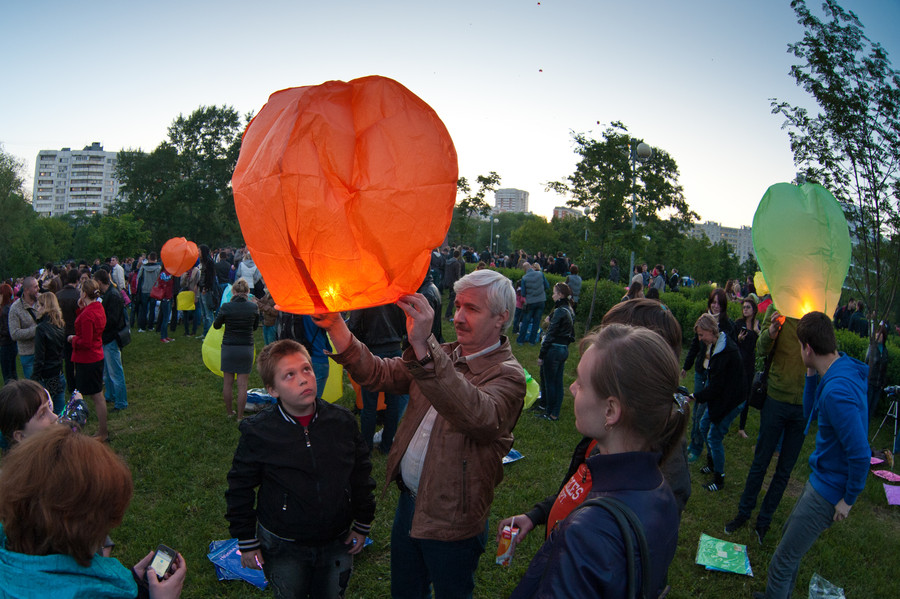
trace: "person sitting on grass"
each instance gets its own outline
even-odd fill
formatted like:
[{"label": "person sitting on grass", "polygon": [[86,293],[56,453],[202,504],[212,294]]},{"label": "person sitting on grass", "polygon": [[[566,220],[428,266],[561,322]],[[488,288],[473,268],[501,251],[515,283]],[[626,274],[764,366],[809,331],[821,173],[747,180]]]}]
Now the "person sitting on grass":
[{"label": "person sitting on grass", "polygon": [[343,597],[352,571],[353,556],[361,552],[375,514],[374,483],[368,446],[360,432],[354,415],[346,409],[317,399],[316,378],[307,350],[295,340],[283,339],[266,346],[260,353],[257,363],[259,372],[268,393],[277,399],[277,404],[240,423],[241,436],[228,477],[226,517],[232,537],[239,539],[242,566],[264,571],[276,598],[312,597],[325,599]]},{"label": "person sitting on grass", "polygon": [[[178,554],[170,571],[160,580],[149,566],[155,554],[151,551],[129,571],[116,559],[100,555],[99,551],[110,531],[121,523],[133,493],[132,478],[127,466],[111,449],[102,443],[62,426],[49,426],[19,443],[5,458],[0,476],[0,597],[84,597],[173,599],[180,596],[186,574],[184,558]],[[44,404],[49,411],[50,400],[45,396]]]}]

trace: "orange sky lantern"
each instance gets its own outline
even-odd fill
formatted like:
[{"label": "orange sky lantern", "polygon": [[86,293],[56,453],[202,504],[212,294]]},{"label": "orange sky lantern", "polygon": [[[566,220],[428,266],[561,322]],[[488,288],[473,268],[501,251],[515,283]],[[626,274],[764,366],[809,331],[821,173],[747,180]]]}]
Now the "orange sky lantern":
[{"label": "orange sky lantern", "polygon": [[183,237],[177,237],[169,240],[163,245],[160,254],[163,265],[166,271],[173,276],[179,276],[189,270],[196,263],[199,256],[199,251],[197,245]]},{"label": "orange sky lantern", "polygon": [[432,108],[396,81],[377,75],[345,82],[331,81],[319,85],[287,89],[274,93],[247,128],[232,181],[236,210],[246,243],[280,311],[304,314],[351,310],[394,302],[402,295],[416,291],[427,273],[431,249],[441,244],[451,221],[458,175],[456,150],[444,125]]}]

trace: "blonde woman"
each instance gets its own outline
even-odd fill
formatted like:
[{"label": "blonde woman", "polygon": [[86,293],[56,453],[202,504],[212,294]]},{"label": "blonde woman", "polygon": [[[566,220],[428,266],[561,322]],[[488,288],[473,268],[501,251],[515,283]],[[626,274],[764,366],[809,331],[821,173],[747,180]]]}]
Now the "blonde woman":
[{"label": "blonde woman", "polygon": [[55,293],[46,292],[39,295],[37,303],[37,326],[35,336],[34,368],[31,378],[39,383],[48,390],[52,400],[54,412],[58,415],[65,406],[65,390],[66,384],[63,372],[65,345],[66,338],[64,329],[65,325],[60,307]]}]

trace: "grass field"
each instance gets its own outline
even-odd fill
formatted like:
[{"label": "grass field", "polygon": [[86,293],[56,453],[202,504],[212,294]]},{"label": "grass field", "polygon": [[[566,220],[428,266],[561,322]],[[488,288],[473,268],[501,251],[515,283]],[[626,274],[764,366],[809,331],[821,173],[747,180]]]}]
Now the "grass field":
[{"label": "grass field", "polygon": [[[123,351],[130,406],[125,412],[110,414],[111,447],[131,465],[136,493],[122,525],[111,533],[117,544],[113,554],[129,567],[160,542],[182,551],[189,567],[183,598],[270,596],[242,582],[218,582],[206,554],[209,541],[228,538],[224,496],[226,477],[238,439],[237,425],[225,415],[221,397],[221,381],[202,365],[199,339],[182,337],[179,330],[174,343],[162,344],[154,333],[134,334],[134,342]],[[763,547],[758,544],[750,526],[738,531],[732,539],[747,546],[755,577],[710,572],[693,563],[701,532],[723,539],[723,526],[735,513],[751,458],[759,420],[759,413],[752,409],[747,429],[750,439],[738,438],[735,423],[726,440],[726,489],[712,494],[702,488],[706,478],[698,473],[702,461],[692,465],[693,493],[683,517],[678,549],[669,573],[673,597],[739,598],[764,589],[766,568],[779,539],[781,529],[810,472],[806,461],[814,443],[814,428],[806,440],[804,450]],[[872,475],[848,519],[824,533],[802,562],[795,597],[807,597],[806,588],[814,571],[845,589],[848,598],[890,598],[900,596],[900,588],[894,575],[900,550],[900,508],[887,506],[881,481]],[[552,423],[523,413],[515,430],[515,446],[526,458],[506,467],[504,480],[498,487],[490,518],[492,532],[501,518],[523,512],[557,489],[579,435],[574,427],[571,396],[567,390],[560,422]],[[391,485],[383,497],[385,456],[373,455],[378,505],[371,536],[375,542],[357,558],[348,597],[389,598],[390,564],[388,540],[398,491]],[[540,545],[544,533],[541,527],[521,544],[510,568],[494,565],[495,541],[491,538],[477,573],[476,598],[508,597]],[[523,366],[537,376],[537,347],[514,345],[513,349]],[[578,356],[573,344],[566,371],[566,385],[572,381]],[[340,403],[350,408],[354,399],[348,383]],[[882,448],[890,443],[884,430],[874,445]],[[251,376],[251,388],[262,386],[256,371]],[[448,324],[444,336],[456,338]],[[257,349],[262,345],[261,333],[257,333]]]}]

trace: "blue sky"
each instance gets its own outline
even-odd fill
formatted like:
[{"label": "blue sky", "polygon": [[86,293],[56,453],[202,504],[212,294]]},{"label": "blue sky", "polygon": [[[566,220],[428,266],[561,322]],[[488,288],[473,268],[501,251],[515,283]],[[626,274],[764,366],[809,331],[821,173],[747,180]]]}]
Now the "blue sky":
[{"label": "blue sky", "polygon": [[[544,190],[545,183],[571,174],[575,162],[570,131],[600,133],[609,121],[622,120],[633,135],[669,152],[678,162],[687,202],[702,218],[730,226],[749,225],[759,199],[770,184],[793,179],[795,169],[781,118],[770,113],[770,97],[809,104],[808,98],[787,76],[792,60],[785,47],[803,36],[787,0],[714,0],[620,2],[607,0],[475,1],[256,1],[66,2],[47,0],[6,5],[0,25],[0,51],[5,58],[0,118],[0,140],[6,151],[24,160],[30,183],[38,150],[80,147],[99,140],[108,151],[139,147],[150,151],[166,138],[166,128],[179,113],[188,114],[201,105],[228,104],[243,112],[258,111],[272,92],[284,88],[376,74],[395,78],[431,105],[443,119],[458,149],[460,174],[472,179],[493,169],[502,176],[502,186],[529,190],[533,212],[547,216],[566,199]],[[870,39],[882,43],[897,66],[900,59],[900,0],[844,0],[841,6],[858,14]]]}]

